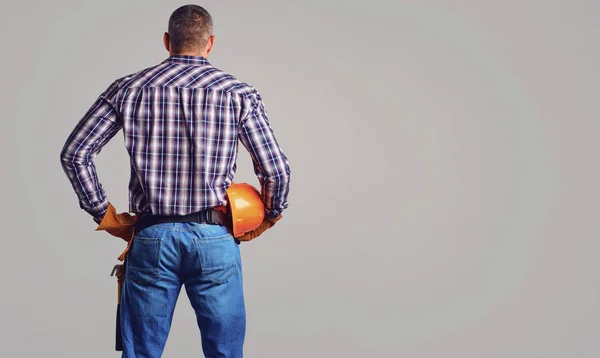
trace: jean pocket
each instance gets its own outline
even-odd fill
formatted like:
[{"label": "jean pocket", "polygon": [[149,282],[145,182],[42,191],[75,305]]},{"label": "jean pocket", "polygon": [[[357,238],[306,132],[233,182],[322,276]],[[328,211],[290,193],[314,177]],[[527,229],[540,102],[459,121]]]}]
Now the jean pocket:
[{"label": "jean pocket", "polygon": [[224,284],[233,275],[237,272],[237,255],[239,255],[239,250],[231,234],[221,236],[212,238],[194,238],[197,247],[201,262],[200,261],[202,275],[207,279],[217,284]]},{"label": "jean pocket", "polygon": [[126,272],[131,280],[141,285],[143,285],[150,281],[158,279],[159,273],[159,259],[161,244],[161,238],[151,238],[136,236],[133,241],[129,252],[127,258]]}]

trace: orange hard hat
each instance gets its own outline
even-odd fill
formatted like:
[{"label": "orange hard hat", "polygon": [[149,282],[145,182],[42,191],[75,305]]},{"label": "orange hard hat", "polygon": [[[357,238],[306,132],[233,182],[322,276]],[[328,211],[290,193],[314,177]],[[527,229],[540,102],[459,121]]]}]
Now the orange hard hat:
[{"label": "orange hard hat", "polygon": [[263,221],[265,215],[264,206],[259,191],[251,185],[246,183],[232,183],[227,190],[228,207],[232,222],[232,226],[234,237],[238,238],[246,233],[256,229]]}]

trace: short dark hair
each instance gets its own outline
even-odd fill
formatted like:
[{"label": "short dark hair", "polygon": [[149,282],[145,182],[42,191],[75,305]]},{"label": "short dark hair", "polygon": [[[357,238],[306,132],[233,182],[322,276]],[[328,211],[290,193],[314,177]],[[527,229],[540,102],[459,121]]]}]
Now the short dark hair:
[{"label": "short dark hair", "polygon": [[197,50],[203,48],[212,34],[213,28],[212,18],[208,11],[202,7],[197,5],[186,5],[180,7],[173,12],[169,18],[168,31],[173,53],[182,52],[188,50]]}]

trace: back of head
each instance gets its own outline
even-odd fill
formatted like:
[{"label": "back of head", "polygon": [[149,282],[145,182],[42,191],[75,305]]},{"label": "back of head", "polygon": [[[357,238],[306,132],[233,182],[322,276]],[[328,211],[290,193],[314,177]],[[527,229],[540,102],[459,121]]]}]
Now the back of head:
[{"label": "back of head", "polygon": [[213,24],[211,15],[203,7],[196,5],[185,5],[175,10],[170,17],[168,26],[168,30],[172,51],[174,53],[196,52],[202,50],[206,45],[213,31]]}]

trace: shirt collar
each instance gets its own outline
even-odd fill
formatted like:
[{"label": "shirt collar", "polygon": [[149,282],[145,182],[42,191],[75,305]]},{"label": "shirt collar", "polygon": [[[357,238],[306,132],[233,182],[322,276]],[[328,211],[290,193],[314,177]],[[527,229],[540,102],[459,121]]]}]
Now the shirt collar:
[{"label": "shirt collar", "polygon": [[197,65],[199,66],[204,65],[208,65],[210,64],[206,58],[202,56],[182,55],[171,55],[171,56],[167,58],[164,62],[175,63],[187,65]]}]

